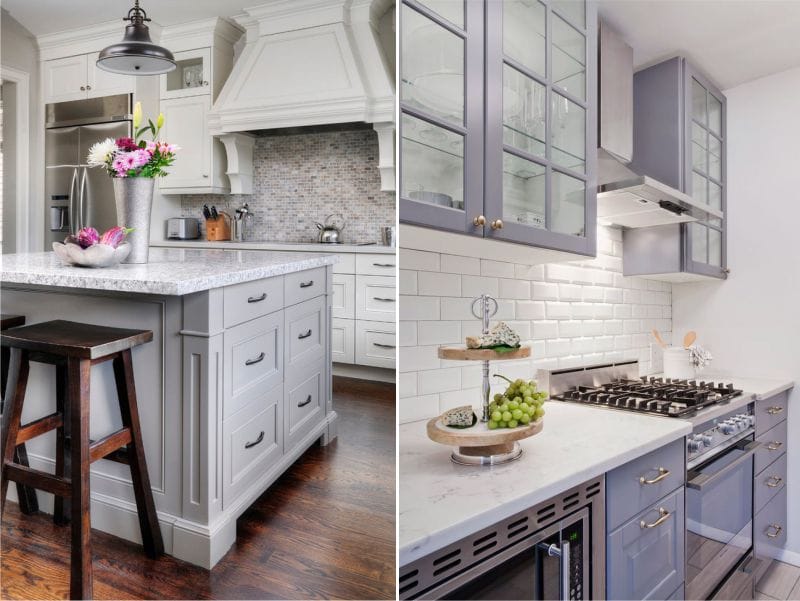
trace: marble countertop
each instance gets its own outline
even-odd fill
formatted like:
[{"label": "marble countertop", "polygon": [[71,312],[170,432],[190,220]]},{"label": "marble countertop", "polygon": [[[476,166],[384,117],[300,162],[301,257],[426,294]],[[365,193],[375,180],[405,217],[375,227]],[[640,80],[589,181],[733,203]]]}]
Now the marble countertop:
[{"label": "marble countertop", "polygon": [[[733,383],[734,387],[754,396],[756,400],[762,400],[773,396],[794,387],[794,381],[787,379],[778,379],[754,377],[740,377],[722,369],[710,369],[697,372],[697,380],[713,380],[725,383]],[[664,374],[656,374],[657,378]]]},{"label": "marble countertop", "polygon": [[10,254],[1,256],[0,281],[3,285],[18,284],[51,287],[77,288],[163,295],[182,295],[334,264],[340,259],[335,255],[302,253],[204,249],[150,248],[148,264],[123,264],[113,268],[91,269],[63,265],[53,252]]},{"label": "marble countertop", "polygon": [[230,241],[212,242],[201,240],[169,240],[157,242],[151,242],[151,247],[205,248],[233,249],[246,250],[265,250],[307,252],[340,253],[396,254],[397,248],[378,244],[362,245],[340,244],[300,243],[266,242],[234,242]]},{"label": "marble countertop", "polygon": [[622,412],[557,402],[547,402],[543,432],[520,442],[524,450],[522,458],[509,464],[487,468],[456,465],[449,460],[450,448],[433,442],[427,438],[425,420],[399,426],[400,454],[399,460],[400,496],[399,557],[402,566],[522,510],[691,433],[691,424],[687,421]]}]

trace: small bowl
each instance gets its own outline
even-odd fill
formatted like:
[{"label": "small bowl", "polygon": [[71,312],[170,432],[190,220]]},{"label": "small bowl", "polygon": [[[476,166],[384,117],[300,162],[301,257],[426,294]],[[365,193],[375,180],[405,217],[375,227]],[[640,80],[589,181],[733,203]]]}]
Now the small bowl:
[{"label": "small bowl", "polygon": [[130,243],[124,242],[116,248],[109,245],[99,243],[84,249],[79,244],[54,242],[52,246],[54,251],[60,260],[68,265],[95,268],[113,267],[125,260],[131,251]]}]

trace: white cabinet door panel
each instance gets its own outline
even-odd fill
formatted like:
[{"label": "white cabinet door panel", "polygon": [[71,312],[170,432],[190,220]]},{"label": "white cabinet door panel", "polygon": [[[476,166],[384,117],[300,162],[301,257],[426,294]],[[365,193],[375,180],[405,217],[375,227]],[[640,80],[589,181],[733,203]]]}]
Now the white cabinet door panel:
[{"label": "white cabinet door panel", "polygon": [[43,95],[45,103],[68,101],[83,99],[87,98],[86,86],[87,82],[87,55],[79,55],[65,58],[46,61],[43,64],[44,91]]},{"label": "white cabinet door panel", "polygon": [[395,322],[397,305],[396,298],[396,278],[386,276],[365,276],[357,275],[356,280],[356,319],[365,320]]},{"label": "white cabinet door panel", "polygon": [[167,169],[169,175],[159,180],[160,190],[165,191],[176,188],[197,188],[210,186],[212,173],[211,157],[212,139],[208,133],[207,122],[207,114],[210,107],[210,96],[195,96],[194,97],[165,100],[161,100],[161,109],[166,119],[160,137],[180,147],[178,157],[174,164]]},{"label": "white cabinet door panel", "polygon": [[333,265],[333,273],[352,274],[356,274],[356,260],[354,254],[349,253],[347,254],[338,254],[339,262]]},{"label": "white cabinet door panel", "polygon": [[355,319],[355,275],[347,274],[338,274],[334,273],[332,279],[332,288],[333,292],[332,301],[332,314],[333,318]]},{"label": "white cabinet door panel", "polygon": [[352,364],[355,362],[355,320],[349,319],[333,318],[331,332],[332,362]]},{"label": "white cabinet door panel", "polygon": [[397,259],[396,255],[388,254],[358,254],[356,260],[356,273],[360,275],[374,275],[395,277]]},{"label": "white cabinet door panel", "polygon": [[355,364],[394,369],[396,362],[396,344],[395,323],[363,321],[356,321],[356,351]]},{"label": "white cabinet door panel", "polygon": [[92,98],[118,94],[135,93],[136,81],[135,76],[117,74],[102,70],[96,64],[99,53],[86,54],[87,64],[87,97]]}]

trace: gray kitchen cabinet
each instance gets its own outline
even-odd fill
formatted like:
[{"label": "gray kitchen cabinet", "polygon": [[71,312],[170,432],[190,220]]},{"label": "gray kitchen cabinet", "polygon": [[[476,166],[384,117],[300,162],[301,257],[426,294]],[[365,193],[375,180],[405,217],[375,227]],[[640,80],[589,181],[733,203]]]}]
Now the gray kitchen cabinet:
[{"label": "gray kitchen cabinet", "polygon": [[623,230],[624,274],[648,276],[678,282],[710,277],[723,279],[727,277],[727,230],[725,217],[727,188],[726,165],[726,98],[719,89],[684,58],[676,57],[640,71],[634,75],[634,140],[632,168],[684,192],[697,200],[723,212],[723,218],[710,217],[706,220],[680,224]]},{"label": "gray kitchen cabinet", "polygon": [[594,2],[540,2],[468,0],[460,2],[403,1],[401,9],[400,170],[400,219],[406,223],[475,236],[591,256],[596,254],[596,50],[597,20]]}]

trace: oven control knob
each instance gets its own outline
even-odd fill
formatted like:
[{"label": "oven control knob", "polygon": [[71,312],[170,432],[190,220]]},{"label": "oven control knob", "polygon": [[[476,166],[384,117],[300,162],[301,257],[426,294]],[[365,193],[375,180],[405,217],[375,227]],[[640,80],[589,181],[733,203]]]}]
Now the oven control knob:
[{"label": "oven control knob", "polygon": [[734,434],[739,429],[733,421],[726,421],[720,424],[720,429],[723,434],[727,435]]}]

